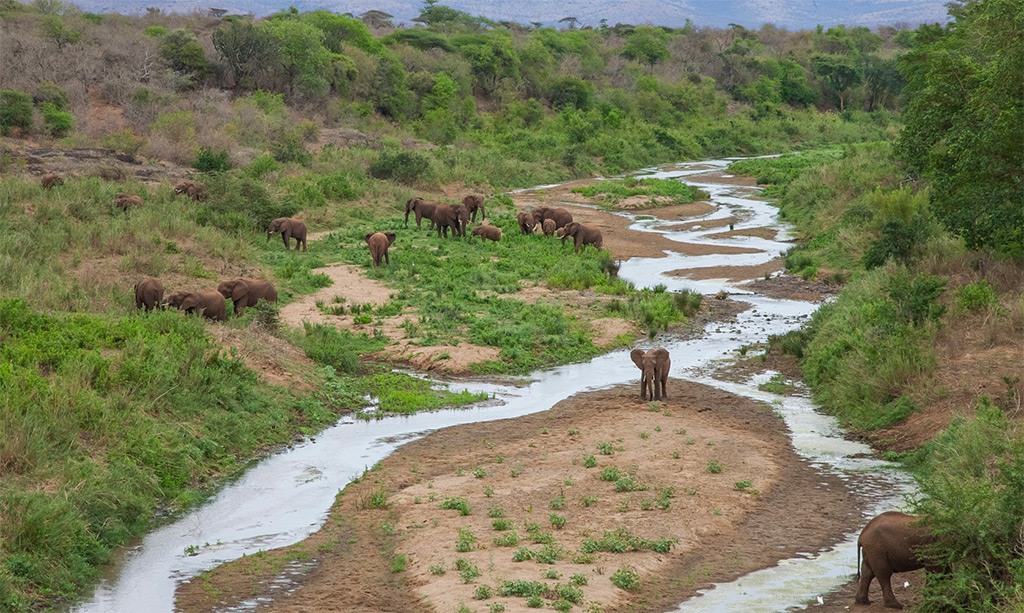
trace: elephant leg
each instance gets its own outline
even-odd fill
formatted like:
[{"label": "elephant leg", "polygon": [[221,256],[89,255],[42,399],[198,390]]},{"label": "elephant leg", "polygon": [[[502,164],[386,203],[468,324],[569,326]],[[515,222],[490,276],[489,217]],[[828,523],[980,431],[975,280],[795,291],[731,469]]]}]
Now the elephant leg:
[{"label": "elephant leg", "polygon": [[284,245],[286,248],[286,250],[290,250],[290,239],[287,233],[283,232],[282,233],[282,238]]},{"label": "elephant leg", "polygon": [[884,606],[887,608],[902,609],[903,607],[896,598],[891,587],[891,572],[878,574],[878,580],[882,590]]},{"label": "elephant leg", "polygon": [[860,604],[871,604],[868,595],[871,582],[875,576],[873,571],[870,566],[865,560],[862,566],[859,585],[855,597],[855,603]]},{"label": "elephant leg", "polygon": [[302,248],[303,252],[307,252],[308,251],[308,247],[306,238],[302,238]]},{"label": "elephant leg", "polygon": [[385,258],[386,265],[390,266],[389,254],[388,251],[385,251],[384,256],[384,260]]}]

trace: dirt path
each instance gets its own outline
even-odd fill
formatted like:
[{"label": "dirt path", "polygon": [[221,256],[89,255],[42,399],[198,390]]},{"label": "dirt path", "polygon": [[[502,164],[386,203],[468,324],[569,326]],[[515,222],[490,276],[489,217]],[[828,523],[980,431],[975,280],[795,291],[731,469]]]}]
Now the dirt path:
[{"label": "dirt path", "polygon": [[[654,410],[629,386],[577,395],[547,411],[522,418],[448,428],[406,445],[340,495],[324,528],[302,543],[230,563],[178,589],[178,608],[187,611],[214,610],[255,597],[273,597],[272,611],[456,611],[462,603],[479,612],[490,602],[501,602],[509,612],[530,610],[523,597],[498,596],[481,603],[473,597],[482,584],[496,594],[503,581],[520,580],[566,585],[577,574],[587,581],[581,587],[584,607],[598,602],[603,610],[665,610],[713,582],[727,581],[795,554],[833,543],[859,519],[858,502],[840,479],[821,475],[793,452],[782,421],[759,403],[697,384],[671,380],[668,397]],[[586,552],[585,540],[597,541],[618,530],[646,540],[678,539],[671,551]],[[302,559],[310,568],[287,595],[273,588],[286,561]],[[600,478],[612,466],[650,489],[616,492],[617,484]],[[621,568],[633,569],[642,586],[628,592],[613,585],[611,578]],[[517,548],[550,553],[553,564],[512,560]],[[438,508],[445,499],[466,499],[470,514]],[[479,577],[465,577],[454,567],[460,557],[480,571]],[[493,541],[514,532],[521,540],[513,547],[500,546]],[[493,523],[499,513],[510,522],[513,530],[494,530]],[[561,530],[552,525],[552,515],[566,518]],[[528,525],[538,524],[540,535],[531,539]],[[588,469],[585,457],[593,456],[597,466]],[[459,550],[460,529],[464,541],[476,540]],[[598,448],[611,445],[612,455],[603,455]],[[381,508],[380,493],[387,493],[387,508]],[[552,546],[534,542],[551,538]]]}]

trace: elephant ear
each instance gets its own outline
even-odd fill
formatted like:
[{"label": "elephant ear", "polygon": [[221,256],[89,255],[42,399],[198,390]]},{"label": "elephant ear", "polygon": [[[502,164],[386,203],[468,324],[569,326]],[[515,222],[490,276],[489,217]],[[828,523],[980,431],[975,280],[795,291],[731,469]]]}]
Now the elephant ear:
[{"label": "elephant ear", "polygon": [[630,354],[631,359],[634,363],[639,369],[643,370],[643,358],[644,354],[643,350],[639,349],[633,349]]},{"label": "elephant ear", "polygon": [[245,282],[241,280],[235,282],[234,287],[231,293],[232,300],[237,301],[242,299],[248,294],[249,290],[249,285]]},{"label": "elephant ear", "polygon": [[392,232],[389,232],[385,233],[386,238],[387,236],[389,246],[395,242],[396,238],[397,238],[396,233]]},{"label": "elephant ear", "polygon": [[199,305],[199,296],[193,293],[187,296],[182,300],[179,309],[188,311],[187,310],[195,308]]},{"label": "elephant ear", "polygon": [[364,238],[365,239],[363,240],[369,244],[371,237],[376,233],[370,232],[372,233],[367,233]]}]

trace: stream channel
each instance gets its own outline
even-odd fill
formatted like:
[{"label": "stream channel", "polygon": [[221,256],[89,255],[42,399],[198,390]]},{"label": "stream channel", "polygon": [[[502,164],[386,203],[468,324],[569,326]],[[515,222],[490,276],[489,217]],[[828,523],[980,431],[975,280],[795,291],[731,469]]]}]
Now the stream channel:
[{"label": "stream channel", "polygon": [[[496,400],[471,408],[360,422],[348,417],[314,437],[255,464],[200,507],[146,535],[137,545],[126,547],[90,599],[71,610],[79,612],[172,612],[176,585],[229,560],[298,542],[321,527],[339,490],[406,442],[452,425],[511,418],[542,411],[577,393],[636,382],[639,375],[629,362],[628,350],[617,350],[589,361],[533,372],[526,387],[463,380],[448,382],[451,386],[489,393]],[[768,298],[722,280],[696,281],[662,274],[671,270],[717,266],[750,266],[768,262],[790,247],[789,243],[755,237],[707,238],[723,230],[718,227],[671,231],[653,229],[665,221],[622,213],[633,220],[632,229],[659,233],[677,242],[756,248],[757,254],[686,256],[669,252],[662,258],[634,258],[622,263],[618,275],[642,288],[663,284],[671,291],[687,289],[710,295],[724,290],[750,305],[733,323],[711,322],[702,337],[692,340],[657,340],[672,354],[672,377],[695,381],[768,403],[783,417],[790,431],[794,448],[820,471],[834,473],[876,502],[864,517],[903,506],[903,495],[914,490],[911,478],[890,464],[871,458],[868,446],[846,440],[835,419],[818,413],[808,397],[785,397],[758,390],[769,374],[741,384],[713,379],[707,373],[714,361],[735,356],[740,348],[801,326],[819,305],[811,302]],[[798,609],[849,580],[856,571],[856,532],[830,549],[804,553],[728,583],[719,584],[680,604],[677,611],[776,611]],[[756,197],[760,189],[701,181],[701,174],[722,173],[732,160],[712,160],[647,170],[636,175],[681,180],[707,191],[717,209],[700,220],[736,217],[735,229],[775,227],[785,239],[787,230],[777,221],[777,209]],[[232,610],[253,609],[269,603],[254,600]],[[280,579],[282,591],[290,590],[287,576]]]}]

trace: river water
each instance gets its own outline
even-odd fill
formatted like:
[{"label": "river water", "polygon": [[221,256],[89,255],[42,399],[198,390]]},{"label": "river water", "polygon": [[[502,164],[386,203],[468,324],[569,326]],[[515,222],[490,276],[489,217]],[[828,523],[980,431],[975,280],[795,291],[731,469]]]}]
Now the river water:
[{"label": "river water", "polygon": [[[496,399],[484,406],[367,421],[345,419],[311,439],[261,461],[192,512],[148,534],[140,543],[126,548],[88,601],[72,609],[81,612],[171,612],[176,584],[230,560],[300,541],[321,527],[337,494],[347,483],[406,442],[444,427],[520,416],[544,410],[577,393],[634,382],[638,376],[628,361],[627,350],[618,350],[581,363],[534,372],[526,387],[463,380],[452,385],[490,394]],[[672,377],[691,380],[773,404],[790,429],[794,448],[822,471],[834,473],[879,502],[867,515],[902,506],[902,496],[912,490],[912,480],[889,464],[870,458],[867,446],[845,440],[835,419],[818,413],[808,398],[777,396],[757,389],[767,376],[742,384],[715,380],[706,375],[712,362],[737,355],[738,349],[801,326],[819,305],[809,302],[768,298],[722,280],[694,281],[662,273],[685,268],[757,265],[779,256],[790,244],[756,237],[707,238],[723,228],[668,231],[654,229],[665,221],[627,215],[633,219],[633,229],[660,233],[671,240],[698,244],[739,246],[757,249],[755,254],[688,256],[668,252],[665,258],[636,258],[623,262],[618,275],[640,287],[662,284],[673,290],[687,289],[710,295],[724,290],[751,304],[733,323],[710,323],[700,339],[657,342],[672,354]],[[679,605],[678,611],[776,611],[800,608],[847,581],[856,570],[856,534],[850,534],[842,543],[825,551],[809,552],[703,592]],[[777,209],[755,198],[759,189],[701,181],[701,175],[723,172],[731,160],[712,160],[646,171],[639,175],[682,180],[708,192],[717,210],[700,219],[738,218],[733,228],[779,227]],[[278,583],[285,592],[291,583],[285,575]],[[264,603],[251,601],[239,609],[255,608]]]}]

